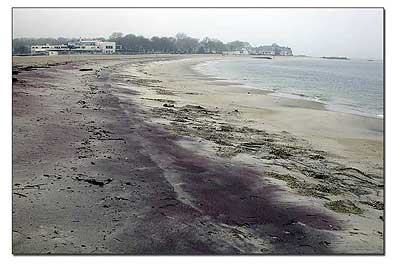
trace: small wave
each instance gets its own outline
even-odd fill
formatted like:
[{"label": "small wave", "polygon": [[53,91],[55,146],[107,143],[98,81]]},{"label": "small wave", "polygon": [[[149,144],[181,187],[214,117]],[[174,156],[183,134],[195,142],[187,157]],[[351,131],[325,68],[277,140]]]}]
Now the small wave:
[{"label": "small wave", "polygon": [[384,117],[384,115],[382,114],[377,114],[377,117],[381,119],[385,118]]},{"label": "small wave", "polygon": [[296,93],[292,92],[288,93],[284,92],[278,92],[278,95],[282,96],[287,97],[293,98],[300,99],[317,102],[320,103],[325,103],[326,101],[326,99],[320,96],[315,96],[302,93]]},{"label": "small wave", "polygon": [[318,97],[319,96],[314,96],[313,99],[317,102],[322,102],[323,101],[322,98]]}]

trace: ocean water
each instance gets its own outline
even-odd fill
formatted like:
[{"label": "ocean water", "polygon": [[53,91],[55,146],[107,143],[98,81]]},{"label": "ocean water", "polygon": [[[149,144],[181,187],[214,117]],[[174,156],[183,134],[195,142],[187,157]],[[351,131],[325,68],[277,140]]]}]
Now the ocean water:
[{"label": "ocean water", "polygon": [[335,60],[315,58],[301,58],[297,57],[268,59],[259,59],[246,57],[205,62],[197,65],[193,68],[203,74],[243,84],[254,88],[272,91],[274,95],[318,101],[325,104],[326,108],[330,110],[374,117],[382,118],[384,110],[383,98],[384,94],[383,75],[383,62],[357,59],[345,60]]}]

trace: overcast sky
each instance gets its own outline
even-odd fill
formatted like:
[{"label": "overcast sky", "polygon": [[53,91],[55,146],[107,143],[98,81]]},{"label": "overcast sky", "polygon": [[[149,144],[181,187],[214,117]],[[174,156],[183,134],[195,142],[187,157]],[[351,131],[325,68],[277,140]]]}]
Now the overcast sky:
[{"label": "overcast sky", "polygon": [[291,47],[294,54],[303,54],[315,56],[344,56],[356,58],[383,58],[383,9],[377,9],[61,9],[13,9],[13,37],[81,37],[85,38],[100,37],[107,37],[113,32],[131,33],[147,37],[158,36],[173,36],[178,32],[183,32],[193,37],[202,38],[207,36],[217,38],[225,42],[236,40],[248,41],[254,46],[274,43]]}]

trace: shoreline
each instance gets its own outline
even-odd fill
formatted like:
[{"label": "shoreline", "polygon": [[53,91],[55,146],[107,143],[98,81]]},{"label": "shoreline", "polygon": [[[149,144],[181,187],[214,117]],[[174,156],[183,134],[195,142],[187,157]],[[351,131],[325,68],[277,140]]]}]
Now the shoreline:
[{"label": "shoreline", "polygon": [[[308,103],[269,96],[251,91],[250,95],[239,87],[200,78],[190,71],[190,64],[216,58],[212,56],[141,56],[118,58],[109,58],[84,61],[86,57],[70,63],[17,73],[13,86],[13,254],[68,254],[72,253],[111,254],[383,254],[383,248],[383,159],[383,145],[379,125],[366,119],[307,108]],[[334,129],[328,129],[322,124],[314,124],[311,120],[322,115]],[[78,69],[92,67],[92,71],[82,72]],[[342,129],[339,139],[335,131]]]},{"label": "shoreline", "polygon": [[[350,114],[358,116],[371,118],[384,119],[383,113],[381,114],[373,114],[365,112],[358,110],[347,109],[343,106],[334,104],[324,100],[303,94],[295,93],[286,93],[274,90],[257,88],[257,86],[246,84],[239,80],[234,80],[226,79],[223,77],[218,76],[209,74],[200,70],[196,69],[196,67],[209,61],[199,63],[190,66],[194,72],[198,75],[204,76],[208,79],[217,80],[220,82],[236,85],[243,87],[246,89],[252,89],[260,90],[272,96],[288,98],[288,99],[303,100],[310,102],[320,103],[327,111],[340,112],[338,113]],[[219,61],[223,61],[235,59],[230,57],[219,59]],[[236,59],[243,58],[241,59],[249,58],[253,58],[253,56],[246,56],[242,57],[234,57]],[[283,58],[277,58],[280,59],[290,60],[294,57],[285,57]]]}]

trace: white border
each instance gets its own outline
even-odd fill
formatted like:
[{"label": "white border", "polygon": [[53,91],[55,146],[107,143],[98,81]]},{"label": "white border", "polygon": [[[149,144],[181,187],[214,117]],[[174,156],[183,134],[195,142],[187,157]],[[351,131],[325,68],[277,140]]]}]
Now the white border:
[{"label": "white border", "polygon": [[[144,263],[159,262],[165,264],[209,262],[244,263],[273,262],[277,263],[294,262],[301,262],[306,264],[327,263],[394,263],[392,250],[393,234],[393,205],[393,196],[390,192],[392,185],[393,170],[391,165],[394,161],[390,153],[393,142],[390,136],[394,124],[389,120],[393,113],[393,108],[389,102],[394,99],[393,90],[393,59],[390,47],[394,47],[393,34],[393,25],[394,9],[392,0],[377,0],[373,1],[359,0],[321,0],[317,1],[307,0],[270,0],[262,2],[255,0],[228,0],[224,1],[216,0],[162,1],[158,0],[152,1],[146,0],[142,1],[120,0],[103,1],[91,0],[71,0],[63,1],[59,4],[52,0],[31,1],[25,0],[2,0],[0,11],[2,44],[1,49],[1,69],[0,106],[1,134],[0,138],[1,154],[0,158],[1,164],[0,185],[1,205],[0,232],[1,236],[0,245],[1,263],[71,263],[122,263],[139,262]],[[303,7],[384,7],[386,11],[386,139],[386,252],[386,257],[350,256],[312,257],[282,257],[274,256],[252,257],[151,257],[108,257],[80,256],[66,257],[62,256],[40,257],[14,257],[11,253],[11,168],[12,157],[11,153],[12,149],[11,138],[12,121],[11,114],[11,49],[11,7],[19,7],[37,6],[54,7],[58,6],[65,7],[76,7],[119,6],[124,7],[141,6],[145,7],[178,6],[191,7],[200,6],[205,7],[220,6],[255,7],[259,6],[268,7],[290,7],[294,6]]]}]

